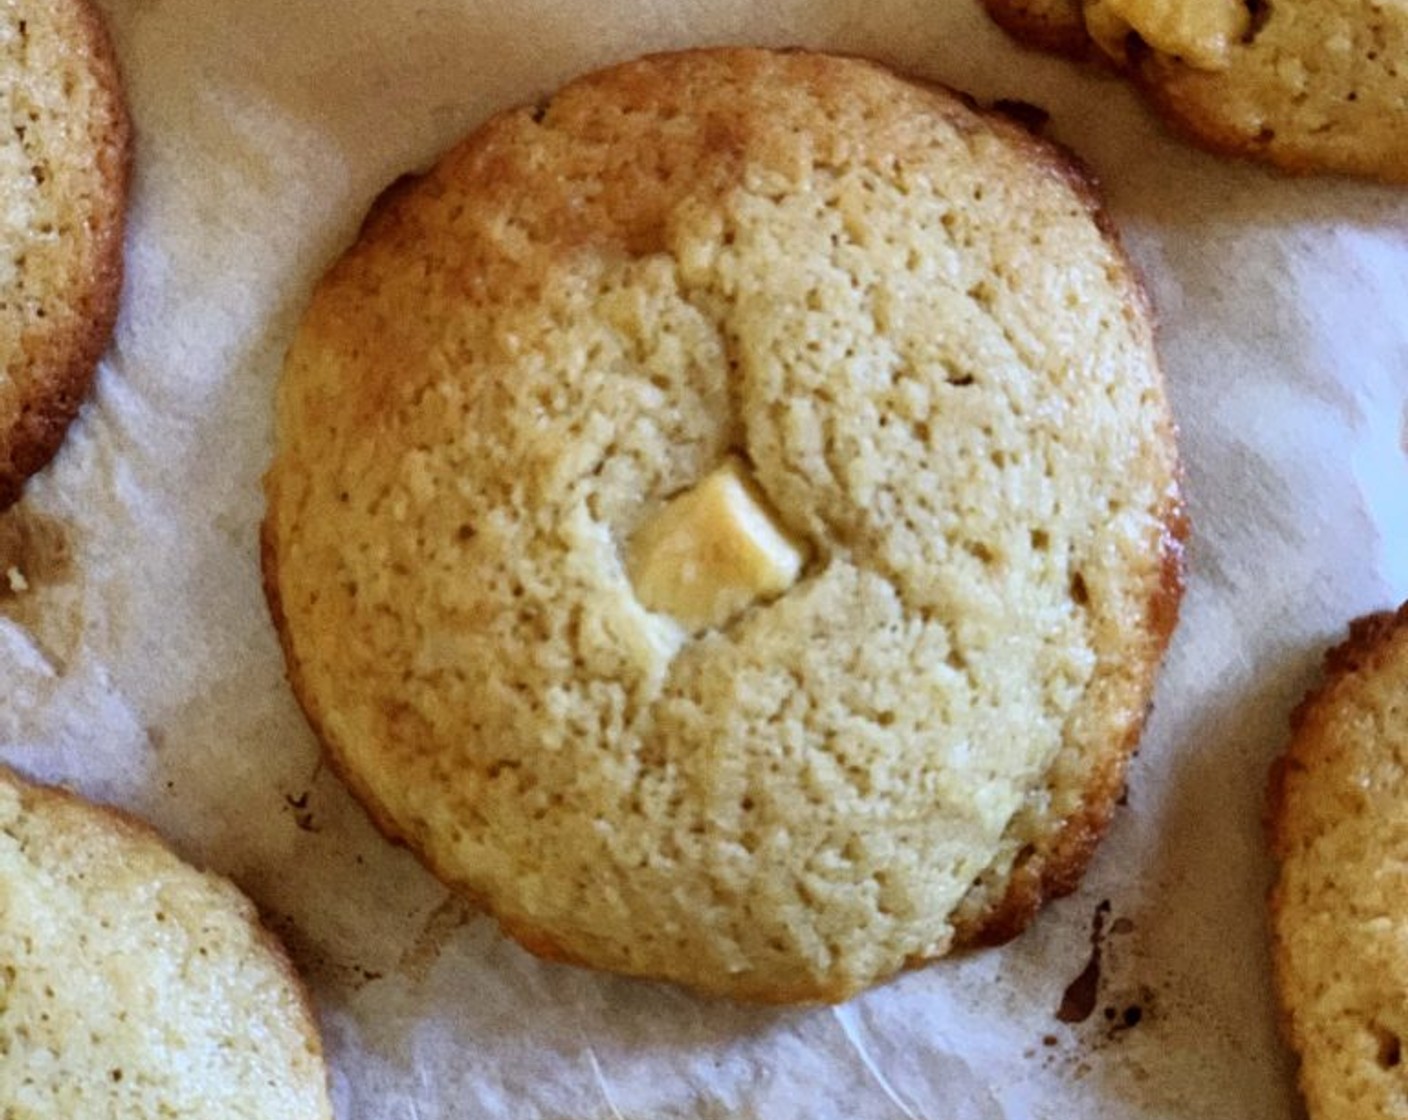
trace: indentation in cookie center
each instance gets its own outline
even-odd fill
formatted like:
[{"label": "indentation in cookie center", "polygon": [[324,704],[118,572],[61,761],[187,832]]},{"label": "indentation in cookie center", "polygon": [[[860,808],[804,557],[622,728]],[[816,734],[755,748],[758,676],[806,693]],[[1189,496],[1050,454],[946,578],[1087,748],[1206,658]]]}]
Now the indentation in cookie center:
[{"label": "indentation in cookie center", "polygon": [[756,601],[778,597],[796,582],[807,560],[805,545],[786,532],[742,460],[734,455],[696,484],[668,501],[642,524],[629,544],[627,568],[639,600],[650,610],[668,614],[689,628],[721,627]]}]

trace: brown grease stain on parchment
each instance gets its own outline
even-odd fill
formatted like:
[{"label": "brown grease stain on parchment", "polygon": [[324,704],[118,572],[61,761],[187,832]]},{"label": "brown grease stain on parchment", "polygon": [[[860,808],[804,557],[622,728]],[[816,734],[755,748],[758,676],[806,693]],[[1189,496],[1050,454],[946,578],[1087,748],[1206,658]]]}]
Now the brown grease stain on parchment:
[{"label": "brown grease stain on parchment", "polygon": [[1097,907],[1094,914],[1091,938],[1091,954],[1084,968],[1065,989],[1061,1002],[1056,1011],[1056,1018],[1063,1023],[1071,1024],[1085,1022],[1094,1011],[1097,1003],[1105,936],[1104,925],[1112,905],[1105,899]]},{"label": "brown grease stain on parchment", "polygon": [[[1108,938],[1134,932],[1134,922],[1126,917],[1119,917],[1110,922],[1111,902],[1103,899],[1095,909],[1090,937],[1091,951],[1085,966],[1066,988],[1055,1014],[1059,1021],[1073,1026],[1091,1020],[1104,998],[1105,1005],[1095,1023],[1101,1034],[1094,1040],[1096,1045],[1116,1041],[1121,1034],[1144,1023],[1154,1009],[1155,993],[1147,984],[1136,985],[1133,990],[1116,995],[1105,991],[1103,980],[1104,955]],[[1048,1047],[1057,1044],[1056,1036],[1047,1036],[1042,1043]]]},{"label": "brown grease stain on parchment", "polygon": [[[312,980],[355,991],[387,976],[383,966],[374,968],[356,961],[341,959],[306,935],[292,916],[278,912],[265,912],[262,916],[264,925],[276,935],[302,974]],[[459,930],[476,919],[477,913],[472,903],[450,894],[427,915],[419,932],[394,966],[394,974],[418,984],[422,984],[448,944]]]},{"label": "brown grease stain on parchment", "polygon": [[417,983],[422,983],[432,967],[456,932],[475,919],[477,912],[471,903],[451,893],[428,915],[413,943],[402,956],[398,964],[398,972]]},{"label": "brown grease stain on parchment", "polygon": [[0,583],[0,603],[12,618],[31,598],[30,593],[46,585],[67,583],[72,576],[73,564],[68,532],[63,522],[31,512],[27,507],[17,506],[0,515],[0,571],[5,577]]},{"label": "brown grease stain on parchment", "polygon": [[0,515],[0,614],[24,629],[57,675],[62,675],[78,647],[82,631],[81,584],[77,577],[72,529],[62,521],[35,512],[23,503]]},{"label": "brown grease stain on parchment", "polygon": [[313,939],[307,936],[293,917],[279,912],[262,912],[261,917],[262,925],[275,935],[301,975],[310,980],[355,991],[384,977],[384,972],[356,963],[337,959],[326,951]]}]

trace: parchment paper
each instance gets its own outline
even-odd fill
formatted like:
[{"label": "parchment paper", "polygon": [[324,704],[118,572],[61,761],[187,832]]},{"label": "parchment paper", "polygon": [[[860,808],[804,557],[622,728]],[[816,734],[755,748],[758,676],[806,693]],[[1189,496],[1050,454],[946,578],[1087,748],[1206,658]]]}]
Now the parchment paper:
[{"label": "parchment paper", "polygon": [[[1271,872],[1259,829],[1266,768],[1284,741],[1287,715],[1350,616],[1408,598],[1408,192],[1328,179],[1293,181],[1195,152],[1170,139],[1119,81],[1014,48],[969,0],[595,0],[107,0],[136,122],[139,145],[123,313],[92,400],[58,460],[0,526],[0,569],[18,568],[28,589],[0,591],[0,758],[148,816],[186,856],[229,874],[257,900],[309,979],[325,1033],[341,1117],[712,1118],[1238,1117],[1293,1117],[1292,1068],[1274,1033],[1262,900]],[[493,110],[532,98],[590,67],[658,48],[745,42],[862,52],[988,98],[1023,98],[1052,112],[1051,134],[1079,150],[1099,173],[1162,316],[1162,350],[1182,431],[1193,535],[1190,586],[1128,799],[1081,892],[1051,908],[1018,943],[913,972],[841,1008],[778,1012],[701,1001],[675,990],[536,962],[442,890],[409,855],[385,843],[326,769],[291,697],[258,582],[256,538],[279,360],[315,279],[352,236],[370,200],[398,174],[419,167]],[[1097,911],[1103,956],[1084,1022],[1058,1021],[1064,991],[1089,965]]]}]

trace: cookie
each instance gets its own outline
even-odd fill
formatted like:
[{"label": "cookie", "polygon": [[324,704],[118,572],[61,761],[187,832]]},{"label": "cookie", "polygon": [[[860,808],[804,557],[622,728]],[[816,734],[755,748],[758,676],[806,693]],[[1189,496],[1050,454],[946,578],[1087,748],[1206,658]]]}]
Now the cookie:
[{"label": "cookie", "polygon": [[14,0],[0,16],[0,64],[5,75],[0,97],[8,123],[0,140],[0,398],[0,510],[18,499],[25,480],[51,460],[87,392],[95,366],[111,335],[119,298],[129,157],[129,127],[112,50],[98,14],[87,0]]},{"label": "cookie", "polygon": [[1335,172],[1408,183],[1408,9],[1371,0],[1279,0],[1275,3],[1246,3],[1236,0],[984,0],[993,19],[1019,39],[1045,49],[1100,58],[1127,73],[1171,126],[1211,150],[1262,160],[1292,173]]},{"label": "cookie", "polygon": [[127,816],[0,771],[0,1098],[9,1116],[145,1119],[179,1116],[195,1118],[331,1117],[320,1042],[300,984],[275,940],[260,927],[253,905],[227,881],[182,863],[147,826]]},{"label": "cookie", "polygon": [[1371,616],[1353,622],[1347,640],[1327,654],[1325,682],[1307,697],[1294,716],[1291,744],[1273,771],[1269,813],[1273,848],[1280,865],[1271,905],[1275,973],[1287,1036],[1301,1060],[1300,1083],[1312,1120],[1361,1120],[1408,1117],[1408,1068],[1403,1051],[1408,1034],[1408,778],[1408,606]]},{"label": "cookie", "polygon": [[264,531],[265,578],[295,691],[335,765],[380,825],[539,954],[755,1001],[835,1000],[957,944],[1012,936],[1048,897],[1073,887],[1110,815],[1179,601],[1181,519],[1174,440],[1144,296],[1085,175],[1068,155],[960,96],[857,59],[720,49],[650,57],[579,79],[545,102],[492,118],[422,178],[394,188],[318,287],[285,361]]}]

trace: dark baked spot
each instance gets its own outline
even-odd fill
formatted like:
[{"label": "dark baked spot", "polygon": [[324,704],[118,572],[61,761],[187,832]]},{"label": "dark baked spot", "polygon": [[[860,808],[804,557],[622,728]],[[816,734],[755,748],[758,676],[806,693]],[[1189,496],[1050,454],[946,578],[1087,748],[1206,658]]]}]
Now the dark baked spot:
[{"label": "dark baked spot", "polygon": [[407,173],[399,176],[378,195],[369,208],[362,224],[359,236],[364,236],[369,230],[378,226],[385,221],[393,221],[398,202],[403,197],[408,195],[421,178],[419,174]]},{"label": "dark baked spot", "polygon": [[1272,6],[1270,0],[1245,0],[1245,4],[1249,17],[1249,24],[1241,39],[1242,44],[1251,44],[1267,24],[1272,14]]},{"label": "dark baked spot", "polygon": [[1395,1032],[1376,1023],[1372,1028],[1376,1039],[1376,1059],[1380,1068],[1386,1070],[1396,1069],[1402,1062],[1402,1042],[1400,1036]]},{"label": "dark baked spot", "polygon": [[992,108],[1016,121],[1031,132],[1040,134],[1052,118],[1050,112],[1038,105],[1018,99],[998,99],[993,103]]},{"label": "dark baked spot", "polygon": [[296,825],[302,831],[313,833],[319,831],[309,806],[310,792],[306,790],[298,795],[284,795],[285,808],[293,814]]}]

